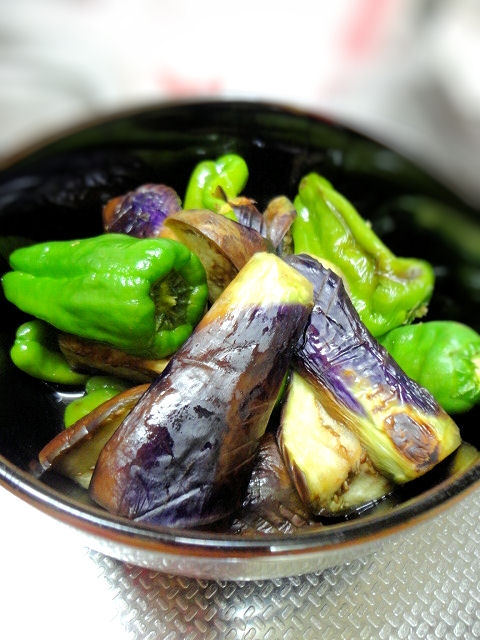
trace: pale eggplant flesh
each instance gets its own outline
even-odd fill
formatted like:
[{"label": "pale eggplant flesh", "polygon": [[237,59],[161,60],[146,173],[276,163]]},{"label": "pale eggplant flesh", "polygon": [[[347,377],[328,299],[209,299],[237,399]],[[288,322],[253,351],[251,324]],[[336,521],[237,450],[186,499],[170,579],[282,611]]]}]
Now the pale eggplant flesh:
[{"label": "pale eggplant flesh", "polygon": [[38,456],[39,462],[42,472],[52,470],[72,480],[87,490],[100,452],[127,415],[132,409],[149,386],[145,384],[130,388],[103,403],[88,414],[80,419],[68,428],[60,432],[42,448]]},{"label": "pale eggplant flesh", "polygon": [[280,423],[277,432],[278,444],[287,468],[300,497],[310,513],[321,517],[336,517],[365,511],[375,506],[392,492],[393,484],[375,469],[369,457],[356,434],[341,421],[329,414],[318,397],[313,386],[294,371],[290,377],[282,407]]},{"label": "pale eggplant flesh", "polygon": [[295,351],[293,367],[313,385],[318,396],[328,412],[342,420],[359,438],[377,469],[394,483],[401,484],[420,477],[456,450],[461,442],[460,432],[455,422],[440,406],[429,392],[406,375],[393,359],[364,326],[347,294],[341,278],[311,256],[303,254],[284,257],[285,261],[295,268],[313,283],[315,300],[313,311],[303,339],[299,342]]},{"label": "pale eggplant flesh", "polygon": [[172,527],[198,527],[226,518],[241,506],[260,442],[265,432],[284,378],[290,364],[293,348],[304,329],[313,305],[313,288],[310,282],[274,254],[257,252],[248,262],[205,315],[187,341],[171,359],[165,370],[147,391],[101,452],[90,485],[91,498],[113,513],[133,519]]}]

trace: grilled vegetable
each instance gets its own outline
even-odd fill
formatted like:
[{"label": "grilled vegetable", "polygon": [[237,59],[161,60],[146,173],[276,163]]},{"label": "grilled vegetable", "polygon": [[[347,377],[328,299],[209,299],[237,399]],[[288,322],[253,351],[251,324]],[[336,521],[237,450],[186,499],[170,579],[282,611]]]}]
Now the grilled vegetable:
[{"label": "grilled vegetable", "polygon": [[315,304],[304,338],[297,346],[294,361],[295,369],[314,386],[316,392],[324,408],[356,433],[376,468],[393,482],[401,484],[418,477],[428,471],[457,448],[461,441],[458,427],[428,391],[406,376],[393,359],[364,326],[345,291],[341,278],[308,255],[284,257],[286,261],[314,283]]},{"label": "grilled vegetable", "polygon": [[266,235],[279,255],[292,252],[292,248],[291,227],[297,215],[294,205],[286,196],[278,196],[269,201],[263,215],[265,221],[266,231]]},{"label": "grilled vegetable", "polygon": [[237,196],[237,197],[229,199],[229,203],[235,216],[235,220],[240,224],[256,231],[265,238],[267,238],[267,233],[265,221],[263,214],[258,209],[255,201],[250,198],[243,196]]},{"label": "grilled vegetable", "polygon": [[145,384],[128,389],[116,395],[95,408],[72,425],[58,434],[42,448],[38,456],[40,465],[44,472],[52,470],[72,480],[84,488],[88,489],[94,469],[101,451],[113,434],[147,389],[149,385]]},{"label": "grilled vegetable", "polygon": [[480,336],[475,330],[464,324],[452,321],[442,320],[419,323],[396,328],[378,339],[393,357],[406,374],[428,389],[445,410],[451,414],[465,412],[480,402]]},{"label": "grilled vegetable", "polygon": [[12,270],[3,276],[2,282],[6,298],[22,310],[51,324],[62,331],[101,342],[135,355],[153,358],[162,358],[174,352],[188,337],[204,310],[207,297],[207,288],[204,270],[198,258],[179,242],[165,239],[140,239],[121,234],[104,234],[100,236],[72,241],[54,241],[17,249],[9,256]]},{"label": "grilled vegetable", "polygon": [[302,178],[294,203],[298,214],[292,225],[292,235],[295,253],[308,253],[321,260],[325,259],[337,266],[345,279],[351,299],[362,321],[373,336],[379,336],[393,328],[410,322],[424,315],[433,290],[434,275],[432,266],[423,260],[397,257],[389,250],[348,200],[335,190],[327,180],[314,172]]},{"label": "grilled vegetable", "polygon": [[301,500],[291,479],[273,433],[267,431],[261,440],[257,458],[254,465],[242,507],[230,526],[230,531],[239,534],[245,534],[250,532],[269,534],[275,533],[292,534],[308,526],[322,526],[313,521],[309,512]]},{"label": "grilled vegetable", "polygon": [[152,359],[132,355],[99,342],[80,338],[71,334],[59,333],[58,338],[58,343],[61,351],[72,370],[78,372],[90,375],[106,374],[137,383],[150,382],[165,368],[168,362],[168,358]]},{"label": "grilled vegetable", "polygon": [[294,372],[291,377],[283,407],[281,422],[278,432],[279,446],[294,483],[300,496],[312,515],[330,516],[366,510],[392,491],[392,484],[374,468],[358,438],[345,423],[330,415],[317,397],[311,384]]},{"label": "grilled vegetable", "polygon": [[81,418],[89,413],[98,406],[115,396],[129,388],[124,381],[117,378],[104,376],[92,376],[86,381],[84,395],[75,399],[67,405],[64,415],[64,425],[68,428]]},{"label": "grilled vegetable", "polygon": [[161,184],[145,184],[132,191],[109,200],[103,208],[102,215],[104,231],[112,233],[122,233],[141,238],[159,237],[162,230],[164,221],[167,216],[181,210],[181,201],[175,190],[168,186]]},{"label": "grilled vegetable", "polygon": [[174,236],[198,256],[204,267],[207,279],[209,292],[209,301],[214,301],[254,253],[268,250],[269,246],[266,240],[256,231],[237,223],[230,219],[205,209],[200,210],[184,210],[176,214],[171,215],[165,222],[165,227],[173,232]]},{"label": "grilled vegetable", "polygon": [[58,333],[54,328],[41,320],[35,319],[23,323],[17,330],[14,343],[10,351],[10,356],[14,364],[23,371],[33,377],[49,382],[66,385],[80,385],[86,382],[87,376],[72,369],[59,348]]},{"label": "grilled vegetable", "polygon": [[240,507],[259,445],[274,407],[284,377],[289,366],[293,346],[305,327],[313,302],[312,284],[274,254],[257,253],[249,261],[205,315],[190,338],[171,359],[165,370],[152,385],[100,454],[90,487],[91,498],[112,512],[132,518],[170,526],[197,526],[222,519]]},{"label": "grilled vegetable", "polygon": [[239,195],[244,187],[248,179],[248,166],[242,157],[232,153],[221,156],[215,160],[205,160],[197,164],[190,177],[184,199],[184,209],[201,209],[205,208],[236,221],[236,216],[228,200]]}]

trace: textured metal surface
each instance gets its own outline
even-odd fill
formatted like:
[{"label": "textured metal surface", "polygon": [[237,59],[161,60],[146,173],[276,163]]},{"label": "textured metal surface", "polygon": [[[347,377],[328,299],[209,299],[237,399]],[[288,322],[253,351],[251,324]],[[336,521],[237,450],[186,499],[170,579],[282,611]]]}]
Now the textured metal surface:
[{"label": "textured metal surface", "polygon": [[119,620],[129,639],[166,638],[170,640],[259,639],[297,639],[404,638],[435,639],[480,638],[480,496],[478,492],[420,529],[409,533],[370,556],[314,574],[283,579],[240,583],[203,581],[169,576],[121,563],[94,552],[88,555],[101,571],[99,576],[115,601]]},{"label": "textured metal surface", "polygon": [[223,582],[177,577],[123,563],[82,547],[75,532],[0,489],[0,510],[2,514],[0,602],[0,638],[22,638],[129,640],[222,640],[373,639],[470,640],[480,637],[480,490],[475,492],[434,519],[387,542],[373,554],[315,573],[289,578],[243,582]]}]

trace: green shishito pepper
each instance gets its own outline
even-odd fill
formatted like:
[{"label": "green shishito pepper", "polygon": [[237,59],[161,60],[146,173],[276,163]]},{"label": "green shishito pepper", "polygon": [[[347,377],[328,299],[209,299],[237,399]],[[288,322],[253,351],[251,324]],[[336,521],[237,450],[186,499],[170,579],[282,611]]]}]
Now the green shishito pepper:
[{"label": "green shishito pepper", "polygon": [[167,239],[140,239],[123,234],[105,234],[100,236],[71,241],[52,241],[18,249],[9,256],[12,270],[3,275],[2,282],[6,298],[23,311],[47,322],[61,331],[104,343],[134,355],[152,358],[162,358],[173,353],[188,337],[205,310],[208,293],[204,268],[197,256],[181,243]]},{"label": "green shishito pepper", "polygon": [[54,327],[37,318],[21,324],[17,330],[14,343],[10,350],[10,356],[13,363],[21,370],[33,377],[49,382],[66,385],[81,385],[88,379],[86,375],[73,371],[67,362],[58,345],[58,334]]},{"label": "green shishito pepper", "polygon": [[331,183],[317,173],[311,173],[302,178],[294,203],[297,213],[291,231],[295,253],[308,253],[337,267],[344,280],[353,303],[363,322],[374,336],[382,335],[394,327],[407,324],[424,315],[433,291],[434,275],[432,266],[421,259],[396,257],[375,233],[368,222],[364,220],[351,203],[333,187]]},{"label": "green shishito pepper", "polygon": [[396,328],[378,339],[405,372],[410,377],[429,390],[442,407],[449,413],[459,413],[467,411],[480,402],[480,335],[472,328],[459,322],[446,320],[434,320]]},{"label": "green shishito pepper", "polygon": [[223,155],[215,160],[204,160],[196,165],[189,179],[183,205],[183,209],[207,209],[237,221],[236,215],[227,200],[238,196],[247,182],[249,173],[247,164],[241,156],[232,153]]},{"label": "green shishito pepper", "polygon": [[73,425],[77,421],[89,413],[94,409],[111,398],[130,387],[124,381],[112,376],[92,376],[86,381],[85,388],[85,392],[83,396],[74,400],[66,406],[64,417],[64,424],[66,428]]}]

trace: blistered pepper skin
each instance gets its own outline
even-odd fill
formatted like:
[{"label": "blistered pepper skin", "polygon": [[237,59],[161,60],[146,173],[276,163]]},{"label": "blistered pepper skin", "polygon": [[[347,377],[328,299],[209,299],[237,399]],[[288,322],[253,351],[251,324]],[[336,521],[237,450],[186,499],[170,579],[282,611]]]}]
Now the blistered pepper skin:
[{"label": "blistered pepper skin", "polygon": [[311,172],[302,179],[294,203],[298,215],[293,222],[291,230],[295,253],[308,253],[335,266],[344,279],[348,292],[361,319],[372,335],[379,336],[393,328],[408,323],[425,314],[433,291],[434,273],[430,264],[422,260],[395,256],[375,233],[367,221],[363,219],[350,202],[344,197],[323,177]]},{"label": "blistered pepper skin", "polygon": [[2,284],[6,298],[23,311],[49,323],[61,331],[92,340],[105,343],[134,355],[156,358],[162,358],[174,352],[187,338],[204,311],[208,293],[205,272],[197,256],[179,242],[162,238],[140,239],[123,234],[111,234],[77,240],[46,242],[18,249],[10,255],[11,270],[2,277]]},{"label": "blistered pepper skin", "polygon": [[228,200],[239,195],[247,182],[249,173],[247,164],[241,156],[231,153],[219,157],[215,160],[204,160],[196,165],[189,179],[184,199],[183,209],[208,209],[237,221],[237,217]]},{"label": "blistered pepper skin", "polygon": [[298,344],[294,358],[294,367],[314,387],[326,410],[339,417],[356,433],[376,468],[395,483],[401,484],[418,477],[430,470],[459,446],[461,439],[458,427],[427,390],[408,377],[389,354],[369,332],[361,321],[346,292],[342,279],[309,255],[293,255],[283,258],[314,284],[315,304],[303,340]]}]

